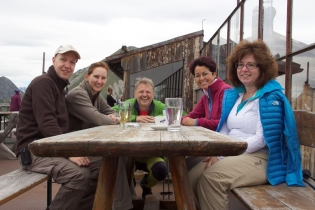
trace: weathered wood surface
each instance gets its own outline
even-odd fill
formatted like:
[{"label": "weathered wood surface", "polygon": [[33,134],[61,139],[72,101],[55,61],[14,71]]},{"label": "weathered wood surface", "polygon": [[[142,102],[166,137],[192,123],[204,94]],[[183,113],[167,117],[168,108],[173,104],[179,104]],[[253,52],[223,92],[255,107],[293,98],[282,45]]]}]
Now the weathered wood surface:
[{"label": "weathered wood surface", "polygon": [[247,143],[238,139],[234,139],[210,130],[197,126],[182,126],[181,132],[156,131],[151,128],[149,124],[142,124],[140,129],[129,128],[123,129],[118,125],[102,126],[47,138],[32,142],[29,147],[33,154],[40,156],[62,156],[66,157],[71,156],[142,156],[185,156],[187,155],[191,156],[228,155],[230,156],[242,154],[247,148]]},{"label": "weathered wood surface", "polygon": [[101,168],[99,173],[99,177],[96,190],[93,208],[93,210],[109,210],[112,208],[112,204],[114,196],[114,190],[116,178],[118,162],[118,157],[105,157],[102,162]]},{"label": "weathered wood surface", "polygon": [[[308,186],[304,187],[289,187],[284,183],[276,186],[266,185],[242,188],[236,188],[233,190],[235,194],[249,209],[258,210],[258,209],[271,210],[289,209],[296,210],[310,210],[315,209],[315,192],[312,188]],[[313,182],[313,186],[315,183]]]},{"label": "weathered wood surface", "polygon": [[[167,210],[178,210],[176,204],[177,203],[173,200],[160,200],[159,205],[160,205],[160,209]],[[134,208],[134,209],[141,210],[139,209],[144,209],[145,203],[145,202],[142,198],[140,199],[134,199],[132,200]]]},{"label": "weathered wood surface", "polygon": [[9,120],[9,124],[8,124],[0,135],[0,143],[3,143],[5,139],[11,132],[16,126],[18,117],[18,113],[12,112],[0,112],[0,115],[3,116],[10,116]]},{"label": "weathered wood surface", "polygon": [[7,147],[6,146],[3,142],[16,126],[18,118],[18,113],[16,112],[0,112],[4,115],[3,116],[7,114],[10,115],[9,122],[9,123],[5,128],[0,134],[0,154],[4,155],[5,156],[9,159],[17,159],[14,153]]},{"label": "weathered wood surface", "polygon": [[160,210],[160,201],[159,197],[156,196],[152,194],[153,195],[148,194],[150,195],[146,195],[145,200],[145,202],[143,210]]},{"label": "weathered wood surface", "polygon": [[0,176],[0,205],[1,205],[20,195],[41,183],[47,180],[49,177],[48,175],[29,172],[26,171],[22,169],[19,169],[4,175]]},{"label": "weathered wood surface", "polygon": [[[188,174],[185,162],[185,158],[184,156],[180,156],[178,157],[169,157],[169,160],[172,177],[173,185],[177,207],[177,209],[186,210],[195,210],[196,208],[193,195],[193,191],[189,183]],[[185,202],[186,199],[190,200],[190,202]]]},{"label": "weathered wood surface", "polygon": [[307,146],[315,148],[315,113],[311,112],[303,111],[294,111],[295,117],[296,122],[301,145]]}]

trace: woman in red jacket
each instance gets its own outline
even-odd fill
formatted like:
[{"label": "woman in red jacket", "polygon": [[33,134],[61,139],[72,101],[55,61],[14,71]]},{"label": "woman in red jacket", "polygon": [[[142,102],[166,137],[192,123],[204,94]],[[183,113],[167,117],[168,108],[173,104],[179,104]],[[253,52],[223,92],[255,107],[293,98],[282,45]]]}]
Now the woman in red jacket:
[{"label": "woman in red jacket", "polygon": [[196,59],[190,64],[189,69],[192,75],[194,76],[196,84],[201,88],[204,94],[199,101],[192,111],[187,115],[182,118],[181,124],[185,126],[201,126],[215,131],[218,125],[221,115],[221,111],[222,99],[224,94],[224,90],[232,88],[228,84],[224,83],[221,79],[217,77],[216,64],[210,57],[201,57]]},{"label": "woman in red jacket", "polygon": [[[216,130],[221,116],[222,98],[223,100],[224,90],[232,88],[228,84],[224,83],[221,79],[217,77],[216,63],[209,57],[201,57],[196,59],[190,64],[189,69],[192,75],[194,76],[196,84],[201,88],[204,94],[199,101],[192,111],[186,116],[182,117],[181,124],[185,126],[201,126],[214,131]],[[210,157],[186,157],[186,164],[188,171],[195,165],[201,161],[207,162],[212,161]]]}]

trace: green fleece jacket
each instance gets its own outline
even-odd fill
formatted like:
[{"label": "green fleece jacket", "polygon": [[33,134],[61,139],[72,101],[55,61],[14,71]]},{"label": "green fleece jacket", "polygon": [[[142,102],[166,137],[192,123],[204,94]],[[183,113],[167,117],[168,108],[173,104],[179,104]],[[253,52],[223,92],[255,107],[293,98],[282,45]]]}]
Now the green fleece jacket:
[{"label": "green fleece jacket", "polygon": [[[162,116],[163,114],[163,110],[165,110],[165,104],[159,101],[155,100],[154,99],[150,105],[149,112],[150,117],[151,116]],[[135,122],[136,121],[136,117],[140,115],[139,106],[137,102],[136,98],[132,98],[125,101],[127,102],[131,102],[132,106],[131,118],[131,122]],[[118,111],[118,105],[114,105],[116,106],[112,107],[117,113]]]}]

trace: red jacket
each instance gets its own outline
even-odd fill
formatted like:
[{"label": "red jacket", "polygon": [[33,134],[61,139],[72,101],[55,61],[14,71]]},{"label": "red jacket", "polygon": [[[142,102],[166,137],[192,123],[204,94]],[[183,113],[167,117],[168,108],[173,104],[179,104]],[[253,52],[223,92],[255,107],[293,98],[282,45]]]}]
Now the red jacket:
[{"label": "red jacket", "polygon": [[[225,83],[219,78],[217,78],[217,80],[208,87],[208,91],[209,97],[205,95],[203,95],[197,104],[191,112],[187,115],[183,117],[182,116],[182,120],[187,117],[194,118],[192,119],[197,119],[197,125],[200,126],[210,129],[215,131],[218,125],[221,116],[222,108],[222,102],[225,88],[230,90],[231,86]],[[209,102],[211,105],[212,106],[209,106]],[[211,103],[210,102],[211,100],[213,102]]]}]

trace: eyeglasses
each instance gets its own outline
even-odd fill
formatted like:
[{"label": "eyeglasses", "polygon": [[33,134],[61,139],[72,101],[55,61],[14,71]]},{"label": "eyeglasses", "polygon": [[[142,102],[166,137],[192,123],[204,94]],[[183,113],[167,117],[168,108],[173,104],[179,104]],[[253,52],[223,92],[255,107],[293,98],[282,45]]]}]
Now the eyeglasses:
[{"label": "eyeglasses", "polygon": [[[195,77],[195,78],[200,79],[202,75],[204,77],[205,77],[209,75],[211,73],[206,72],[204,72],[200,74],[196,74]],[[210,72],[212,73],[214,72]]]},{"label": "eyeglasses", "polygon": [[245,65],[248,70],[252,70],[258,67],[258,65],[254,63],[249,63],[245,64],[241,63],[236,63],[235,66],[237,69],[243,69]]}]

